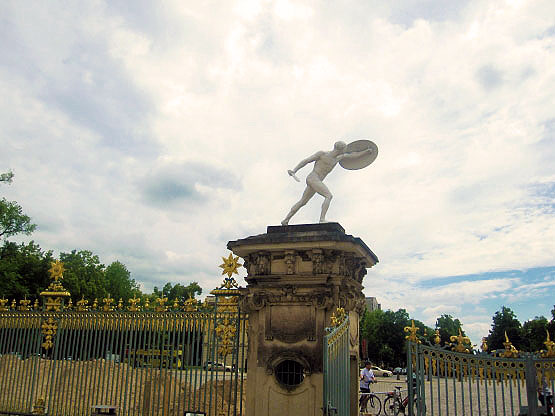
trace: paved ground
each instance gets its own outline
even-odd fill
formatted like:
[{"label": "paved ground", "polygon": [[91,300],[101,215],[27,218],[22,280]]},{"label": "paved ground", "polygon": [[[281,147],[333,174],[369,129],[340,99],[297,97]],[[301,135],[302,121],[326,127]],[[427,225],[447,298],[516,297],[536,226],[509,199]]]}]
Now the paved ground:
[{"label": "paved ground", "polygon": [[[502,383],[471,381],[472,380],[459,381],[454,379],[434,378],[425,382],[425,390],[427,415],[454,415],[458,416],[471,415],[519,415],[520,406],[527,405],[525,386],[519,382],[507,381]],[[371,389],[383,402],[387,396],[387,392],[393,391],[395,386],[403,386],[402,397],[406,396],[407,392],[406,377],[402,376],[399,381],[394,376],[390,378],[378,377],[378,383],[372,385]]]}]

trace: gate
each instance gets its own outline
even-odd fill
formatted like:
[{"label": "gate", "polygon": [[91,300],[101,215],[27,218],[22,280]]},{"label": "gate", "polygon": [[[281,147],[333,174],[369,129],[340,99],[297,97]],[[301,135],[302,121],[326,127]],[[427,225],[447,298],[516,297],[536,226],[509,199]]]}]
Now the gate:
[{"label": "gate", "polygon": [[89,307],[84,299],[74,306],[64,301],[70,296],[61,286],[61,273],[43,294],[43,306],[39,306],[38,299],[32,307],[29,300],[14,301],[9,305],[7,299],[0,299],[0,412],[58,415],[90,415],[93,408],[114,409],[118,415],[165,416],[196,414],[235,416],[243,413],[243,388],[246,371],[246,343],[247,315],[240,310],[237,284],[230,276],[202,305],[192,298],[183,303],[159,297],[154,305],[132,298],[127,306],[107,296],[99,306],[97,300]]},{"label": "gate", "polygon": [[324,415],[335,416],[348,416],[350,411],[350,396],[349,392],[350,380],[349,353],[349,319],[346,315],[343,308],[338,308],[336,312],[332,317],[332,326],[326,329],[327,334],[324,336],[323,345],[323,366],[324,372],[323,403]]},{"label": "gate", "polygon": [[439,347],[439,336],[436,336],[436,345],[427,345],[415,335],[417,329],[413,326],[404,329],[409,332],[407,348],[407,377],[414,373],[414,383],[408,383],[408,392],[409,402],[406,414],[417,415],[452,415],[457,416],[472,415],[542,415],[549,410],[538,402],[538,387],[549,387],[553,393],[555,385],[555,343],[551,341],[547,334],[546,350],[535,353],[522,353],[517,351],[506,336],[505,349],[487,353],[487,345],[483,343],[481,352],[473,350],[469,339],[461,335],[451,337],[451,344],[446,347]]}]

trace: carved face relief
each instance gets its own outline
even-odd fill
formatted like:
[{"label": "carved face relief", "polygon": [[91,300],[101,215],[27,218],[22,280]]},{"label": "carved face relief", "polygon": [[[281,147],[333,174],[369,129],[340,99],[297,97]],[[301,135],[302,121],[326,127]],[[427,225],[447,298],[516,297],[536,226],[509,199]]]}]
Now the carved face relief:
[{"label": "carved face relief", "polygon": [[312,251],[312,264],[313,274],[320,274],[325,273],[324,270],[324,256],[322,250],[316,249]]},{"label": "carved face relief", "polygon": [[286,272],[289,276],[290,275],[295,273],[295,260],[296,260],[294,251],[286,251],[285,254],[284,261],[286,265]]}]

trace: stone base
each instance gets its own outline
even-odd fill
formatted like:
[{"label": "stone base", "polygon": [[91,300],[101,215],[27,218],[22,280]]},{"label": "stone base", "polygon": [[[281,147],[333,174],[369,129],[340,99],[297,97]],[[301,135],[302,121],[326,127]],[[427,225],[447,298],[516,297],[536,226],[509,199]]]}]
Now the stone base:
[{"label": "stone base", "polygon": [[[338,223],[268,226],[267,233],[229,242],[227,247],[244,260],[244,265],[248,271],[247,286],[243,291],[242,308],[249,312],[247,395],[247,415],[252,416],[323,415],[323,336],[332,314],[340,305],[351,316],[350,345],[351,365],[356,371],[351,370],[354,386],[358,377],[358,317],[364,308],[364,296],[362,292],[362,281],[367,269],[377,263],[378,259],[361,239],[348,235]],[[352,407],[356,410],[357,394],[357,388],[351,395]]]}]

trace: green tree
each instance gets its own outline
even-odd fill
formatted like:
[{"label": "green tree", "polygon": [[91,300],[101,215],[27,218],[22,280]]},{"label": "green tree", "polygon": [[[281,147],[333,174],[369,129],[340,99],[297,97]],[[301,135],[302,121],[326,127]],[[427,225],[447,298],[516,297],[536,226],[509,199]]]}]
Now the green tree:
[{"label": "green tree", "polygon": [[523,344],[521,348],[526,351],[530,351],[532,352],[541,350],[544,346],[544,342],[546,339],[546,331],[548,328],[548,320],[543,316],[541,316],[525,322],[522,327],[523,340]]},{"label": "green tree", "polygon": [[8,172],[0,174],[0,182],[11,183],[13,180],[14,175],[13,172],[9,171]]},{"label": "green tree", "polygon": [[526,346],[522,334],[522,329],[521,324],[514,313],[510,308],[503,306],[501,310],[496,312],[492,318],[492,325],[487,338],[487,342],[490,350],[503,349],[503,342],[505,342],[505,331],[511,343],[519,350]]},{"label": "green tree", "polygon": [[460,328],[462,335],[465,335],[462,325],[459,319],[453,319],[452,315],[446,314],[442,314],[436,321],[435,329],[439,330],[442,346],[450,342],[450,336],[458,336]]},{"label": "green tree", "polygon": [[[36,229],[36,225],[31,223],[30,217],[24,214],[21,206],[14,201],[9,201],[5,198],[0,199],[0,237],[6,239],[14,235],[22,233],[29,235]],[[0,182],[11,183],[13,179],[13,174],[10,170],[10,172],[0,174]]]},{"label": "green tree", "polygon": [[105,290],[110,294],[113,299],[117,300],[122,299],[126,305],[129,299],[135,296],[140,297],[139,285],[131,278],[131,274],[124,264],[118,261],[114,261],[104,270],[105,284]]},{"label": "green tree", "polygon": [[173,300],[176,299],[180,302],[183,302],[190,298],[194,298],[198,295],[202,294],[202,289],[197,282],[193,282],[185,286],[178,283],[174,285],[167,283],[164,287],[162,291],[163,296]]},{"label": "green tree", "polygon": [[29,235],[36,229],[36,225],[31,223],[30,217],[24,214],[21,206],[20,206],[14,201],[9,201],[4,198],[0,199],[0,237],[7,238],[14,235],[22,233],[28,235]]},{"label": "green tree", "polygon": [[[367,339],[367,354],[370,360],[376,364],[391,367],[405,365],[406,361],[406,344],[404,328],[411,325],[409,314],[403,308],[395,312],[390,310],[385,311],[379,310],[364,313],[360,323],[361,333],[362,338]],[[420,328],[419,334],[423,335],[425,330],[429,337],[433,331],[422,323],[416,320],[414,324]]]},{"label": "green tree", "polygon": [[60,253],[60,261],[64,262],[65,273],[64,271],[63,286],[70,292],[74,303],[82,298],[88,300],[90,305],[97,298],[100,305],[103,300],[108,294],[107,286],[104,273],[104,265],[100,263],[98,256],[87,250],[78,251],[74,250],[70,253]]},{"label": "green tree", "polygon": [[33,242],[17,244],[13,242],[5,241],[3,245],[0,249],[0,293],[8,298],[22,299],[26,296],[31,300],[38,298],[40,293],[49,285],[50,281],[48,270],[53,259],[51,251],[44,252],[38,245]]},{"label": "green tree", "polygon": [[7,238],[14,235],[22,233],[28,235],[29,235],[36,229],[36,225],[31,223],[30,217],[24,214],[21,206],[20,206],[14,201],[9,201],[4,198],[0,199],[0,237]]},{"label": "green tree", "polygon": [[549,322],[547,326],[547,328],[551,335],[550,336],[553,341],[555,338],[555,304],[552,310],[551,309],[552,318]]}]

